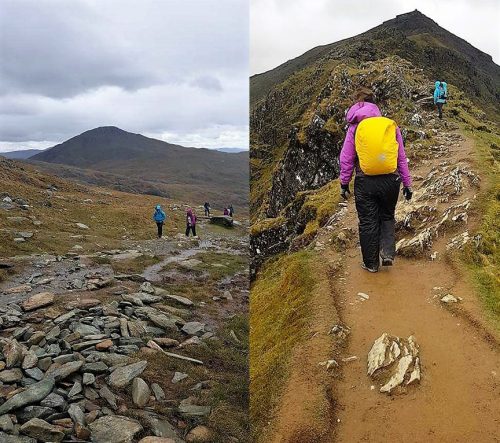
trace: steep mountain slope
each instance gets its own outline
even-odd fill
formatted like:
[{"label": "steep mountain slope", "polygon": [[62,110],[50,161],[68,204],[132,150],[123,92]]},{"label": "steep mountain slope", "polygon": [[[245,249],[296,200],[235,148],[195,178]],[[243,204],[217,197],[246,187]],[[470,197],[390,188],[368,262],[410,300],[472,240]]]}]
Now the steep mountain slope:
[{"label": "steep mountain slope", "polygon": [[[80,174],[81,180],[96,180],[95,184],[108,185],[112,180],[98,181],[98,174],[89,174],[85,170],[97,171],[120,176],[122,181],[132,180],[142,183],[155,183],[159,185],[156,193],[160,195],[168,195],[168,184],[181,189],[185,186],[189,188],[197,187],[196,198],[203,200],[206,189],[222,201],[229,191],[240,206],[246,203],[248,190],[248,153],[231,154],[205,149],[186,148],[125,131],[115,127],[100,127],[83,133],[32,157],[30,161],[64,165],[79,169],[70,174],[67,169],[61,168],[70,179]],[[57,172],[52,166],[51,172]]]},{"label": "steep mountain slope", "polygon": [[0,155],[6,158],[13,159],[27,159],[39,153],[43,152],[43,150],[37,149],[27,149],[25,150],[1,152],[0,151]]},{"label": "steep mountain slope", "polygon": [[410,61],[423,69],[430,78],[444,79],[457,86],[465,92],[477,103],[481,104],[492,117],[500,110],[500,68],[493,61],[491,56],[477,49],[464,40],[441,27],[417,10],[401,15],[357,36],[314,48],[300,56],[264,73],[251,77],[251,102],[254,104],[265,97],[271,89],[296,73],[315,64],[320,64],[332,60],[342,61],[349,57],[360,61],[371,61],[393,55],[397,55]]}]

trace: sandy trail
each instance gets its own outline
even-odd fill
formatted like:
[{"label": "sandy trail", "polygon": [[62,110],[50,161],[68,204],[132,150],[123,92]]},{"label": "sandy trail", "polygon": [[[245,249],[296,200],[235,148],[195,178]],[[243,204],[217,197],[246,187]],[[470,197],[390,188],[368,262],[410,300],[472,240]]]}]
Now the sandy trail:
[{"label": "sandy trail", "polygon": [[[479,220],[470,217],[465,226],[459,224],[449,232],[443,229],[429,251],[422,257],[414,259],[397,258],[393,268],[384,268],[377,274],[368,273],[360,267],[361,253],[355,240],[347,250],[339,253],[328,245],[332,234],[328,227],[321,230],[313,246],[318,252],[318,289],[312,297],[320,309],[314,309],[310,338],[293,355],[291,373],[275,418],[273,438],[267,440],[276,443],[318,443],[393,442],[416,443],[426,442],[487,443],[500,441],[500,337],[486,318],[475,290],[462,275],[445,259],[445,247],[451,238],[467,229],[471,230]],[[379,392],[380,385],[367,375],[367,355],[374,341],[384,332],[405,338],[414,334],[420,347],[422,377],[420,385],[410,387],[404,394],[390,396]],[[439,154],[432,153],[411,172],[416,176],[426,177],[433,168],[444,177],[457,164],[474,169],[475,148],[473,141],[446,129],[442,138],[438,137]],[[422,179],[414,183],[415,197],[434,205],[440,215],[452,205],[474,197],[479,190],[465,179],[459,193],[443,200],[425,197]],[[357,218],[353,199],[349,199],[347,212],[333,228],[349,227],[357,234]],[[328,332],[339,321],[352,329],[346,341],[336,342]],[[450,293],[463,298],[458,306],[443,305],[438,296]],[[341,366],[328,372],[317,363],[333,357]],[[343,270],[338,269],[333,273],[324,272],[324,265],[339,261],[344,264]],[[369,300],[361,301],[358,292],[369,294]],[[357,356],[357,360],[343,363],[342,358]],[[437,260],[430,261],[429,254],[438,251]],[[325,279],[330,285],[329,295],[325,297]],[[325,408],[324,398],[331,400],[329,406]]]}]

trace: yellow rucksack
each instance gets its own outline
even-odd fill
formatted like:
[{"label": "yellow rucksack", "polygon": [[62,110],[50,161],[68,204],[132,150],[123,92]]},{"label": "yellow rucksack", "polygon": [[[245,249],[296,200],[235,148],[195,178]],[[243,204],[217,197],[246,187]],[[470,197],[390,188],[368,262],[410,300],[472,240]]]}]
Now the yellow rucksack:
[{"label": "yellow rucksack", "polygon": [[355,141],[355,146],[361,170],[367,175],[376,175],[389,174],[395,172],[397,168],[398,148],[398,143],[396,139],[396,132],[397,124],[392,120],[385,117],[369,117],[361,121],[356,128]]}]

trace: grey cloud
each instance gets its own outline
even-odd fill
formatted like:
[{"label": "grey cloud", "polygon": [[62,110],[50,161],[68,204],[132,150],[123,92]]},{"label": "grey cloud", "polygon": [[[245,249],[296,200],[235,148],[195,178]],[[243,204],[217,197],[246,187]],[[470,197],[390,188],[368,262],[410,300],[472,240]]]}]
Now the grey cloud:
[{"label": "grey cloud", "polygon": [[0,151],[4,142],[8,145],[63,140],[96,126],[115,125],[131,131],[155,134],[169,134],[173,137],[204,141],[195,134],[210,134],[207,143],[216,138],[214,130],[235,131],[235,137],[246,143],[240,129],[248,126],[248,0],[194,0],[187,2],[172,0],[71,0],[0,0]]}]

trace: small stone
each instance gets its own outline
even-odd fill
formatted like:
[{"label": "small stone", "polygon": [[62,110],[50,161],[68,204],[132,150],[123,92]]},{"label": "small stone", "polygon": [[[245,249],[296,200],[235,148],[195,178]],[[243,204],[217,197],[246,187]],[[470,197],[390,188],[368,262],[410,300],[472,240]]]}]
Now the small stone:
[{"label": "small stone", "polygon": [[107,339],[95,345],[96,349],[100,351],[109,349],[112,345],[113,347],[113,341],[109,339]]},{"label": "small stone", "polygon": [[120,367],[114,370],[109,377],[109,384],[113,387],[118,388],[122,388],[129,384],[134,378],[138,376],[143,372],[147,365],[147,361],[141,361],[125,366]]},{"label": "small stone", "polygon": [[199,425],[192,429],[186,436],[186,443],[207,443],[213,440],[213,433],[207,426]]},{"label": "small stone", "polygon": [[131,443],[133,440],[135,435],[143,430],[143,427],[135,420],[123,416],[116,415],[112,416],[107,416],[99,418],[89,425],[91,432],[91,438],[94,443]]},{"label": "small stone", "polygon": [[86,385],[92,385],[94,382],[95,384],[95,375],[91,373],[84,373],[83,376],[83,384]]},{"label": "small stone", "polygon": [[452,303],[458,303],[458,299],[454,296],[451,294],[447,294],[440,299],[441,301],[442,302],[447,304]]},{"label": "small stone", "polygon": [[175,384],[187,378],[188,378],[188,374],[179,372],[175,372],[173,377],[172,379],[172,383]]},{"label": "small stone", "polygon": [[66,404],[66,402],[64,398],[60,395],[54,392],[52,392],[43,400],[40,403],[41,406],[57,409],[63,409]]},{"label": "small stone", "polygon": [[42,441],[47,442],[58,442],[62,441],[65,435],[61,428],[50,424],[47,422],[38,418],[33,418],[21,426],[20,431],[24,434]]},{"label": "small stone", "polygon": [[164,337],[157,337],[159,338],[155,338],[152,340],[162,347],[168,348],[173,347],[175,347],[179,345],[179,341],[170,338]]},{"label": "small stone", "polygon": [[0,381],[4,383],[15,383],[21,381],[23,377],[23,374],[20,368],[13,368],[13,369],[9,369],[1,371],[0,374]]},{"label": "small stone", "polygon": [[82,391],[82,384],[78,381],[76,381],[73,385],[68,394],[68,398],[72,398],[81,393]]},{"label": "small stone", "polygon": [[357,295],[362,299],[364,300],[368,300],[370,298],[368,294],[361,292],[360,291]]},{"label": "small stone", "polygon": [[194,322],[186,322],[182,328],[182,331],[189,335],[194,335],[203,334],[205,331],[205,324],[203,323],[198,322],[194,321]]},{"label": "small stone", "polygon": [[76,226],[81,229],[88,230],[89,228],[88,226],[82,223],[76,223]]},{"label": "small stone", "polygon": [[141,408],[145,406],[149,400],[151,392],[147,384],[142,378],[136,377],[132,383],[132,398],[135,405]]},{"label": "small stone", "polygon": [[[14,429],[14,425],[12,421],[12,420],[8,414],[3,414],[5,415],[0,416],[0,430],[8,432],[10,432]],[[0,437],[0,441],[2,441],[1,439]]]},{"label": "small stone", "polygon": [[163,390],[157,383],[153,383],[151,386],[151,388],[155,397],[157,401],[162,401],[166,398],[165,393]]}]

